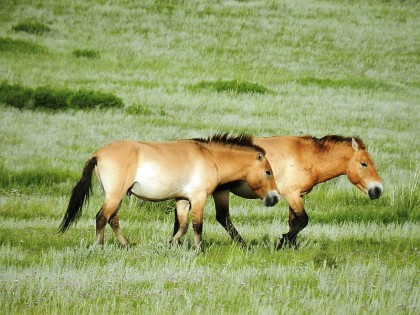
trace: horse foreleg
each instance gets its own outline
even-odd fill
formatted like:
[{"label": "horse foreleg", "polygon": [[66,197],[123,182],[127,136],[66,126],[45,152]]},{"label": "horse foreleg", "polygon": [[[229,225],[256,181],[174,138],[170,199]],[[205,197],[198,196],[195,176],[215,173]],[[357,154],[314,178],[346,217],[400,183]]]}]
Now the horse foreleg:
[{"label": "horse foreleg", "polygon": [[213,194],[213,198],[215,203],[216,213],[216,219],[223,227],[228,233],[233,241],[240,244],[241,246],[245,248],[246,244],[242,237],[236,229],[231,221],[230,217],[229,208],[229,190],[223,190],[219,191],[215,191]]},{"label": "horse foreleg", "polygon": [[309,218],[303,206],[303,201],[300,195],[299,198],[294,201],[289,201],[286,196],[286,199],[289,203],[289,229],[288,233],[284,234],[279,239],[276,245],[276,249],[283,248],[286,244],[293,248],[297,248],[296,240],[298,233],[306,227],[308,223]]},{"label": "horse foreleg", "polygon": [[189,215],[190,203],[188,200],[177,200],[176,204],[175,213],[175,219],[173,236],[170,241],[171,244],[179,244],[181,237],[186,233],[188,226],[189,222],[188,215]]}]

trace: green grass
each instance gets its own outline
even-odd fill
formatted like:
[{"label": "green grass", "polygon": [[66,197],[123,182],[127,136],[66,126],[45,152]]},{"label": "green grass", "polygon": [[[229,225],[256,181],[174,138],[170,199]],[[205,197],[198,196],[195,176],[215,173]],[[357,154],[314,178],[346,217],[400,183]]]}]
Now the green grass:
[{"label": "green grass", "polygon": [[108,108],[117,107],[123,107],[124,105],[121,99],[111,94],[85,90],[74,91],[66,90],[58,90],[48,87],[39,87],[35,89],[24,87],[18,84],[12,85],[6,82],[2,82],[0,85],[0,102],[19,109],[40,109],[55,110],[78,109]]},{"label": "green grass", "polygon": [[23,54],[38,54],[46,52],[46,48],[41,45],[28,40],[13,39],[9,37],[0,37],[0,51],[2,54],[9,53],[16,54],[14,53]]},{"label": "green grass", "polygon": [[[110,313],[172,314],[176,313],[211,314],[418,314],[420,309],[419,280],[420,217],[419,204],[420,113],[420,57],[417,44],[420,7],[418,1],[227,1],[205,2],[144,1],[138,2],[48,1],[5,1],[0,7],[0,210],[0,307],[3,314]],[[196,254],[193,248],[192,228],[188,231],[181,246],[169,249],[168,243],[173,227],[173,201],[159,203],[139,202],[133,197],[124,199],[120,214],[122,227],[132,246],[122,250],[110,228],[106,229],[106,244],[102,249],[95,246],[95,215],[103,201],[102,190],[95,180],[94,193],[79,222],[64,234],[58,234],[58,227],[86,159],[98,148],[117,139],[160,141],[183,138],[205,137],[226,131],[264,136],[283,134],[322,136],[328,134],[359,135],[366,143],[384,183],[385,191],[380,199],[371,201],[342,177],[316,187],[304,200],[311,221],[299,237],[299,249],[273,250],[277,238],[287,231],[287,203],[283,200],[274,208],[264,208],[260,201],[231,197],[231,214],[233,222],[251,248],[245,251],[234,244],[216,220],[213,200],[209,199],[205,207],[204,253]]]},{"label": "green grass", "polygon": [[25,32],[30,34],[41,35],[45,33],[51,32],[51,28],[43,23],[35,21],[24,21],[26,22],[21,22],[17,24],[12,26],[12,29],[16,32]]},{"label": "green grass", "polygon": [[383,89],[388,89],[392,88],[392,85],[385,84],[379,81],[373,80],[374,79],[358,78],[342,79],[338,80],[324,79],[310,77],[306,78],[302,78],[297,82],[303,85],[314,85],[318,86],[322,88],[345,88],[347,87],[357,89],[376,89],[374,90]]},{"label": "green grass", "polygon": [[80,57],[84,57],[90,59],[98,58],[99,57],[99,53],[97,51],[88,49],[76,49],[72,52],[74,56],[80,58]]},{"label": "green grass", "polygon": [[188,87],[191,91],[209,90],[213,90],[219,92],[223,92],[244,93],[248,94],[251,93],[264,94],[269,92],[267,88],[257,83],[243,82],[236,80],[227,81],[221,80],[215,81],[203,81],[196,84]]}]

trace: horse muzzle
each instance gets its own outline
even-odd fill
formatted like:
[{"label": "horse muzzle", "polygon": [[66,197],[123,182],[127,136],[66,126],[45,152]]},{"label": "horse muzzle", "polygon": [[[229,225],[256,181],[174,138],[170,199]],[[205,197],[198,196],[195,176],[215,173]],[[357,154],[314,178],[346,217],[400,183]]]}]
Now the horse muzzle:
[{"label": "horse muzzle", "polygon": [[377,199],[381,196],[383,192],[383,188],[382,184],[375,182],[374,183],[370,183],[368,186],[368,195],[370,199]]},{"label": "horse muzzle", "polygon": [[279,199],[280,199],[279,194],[275,191],[269,191],[265,196],[263,199],[263,204],[268,207],[271,207],[278,203]]}]

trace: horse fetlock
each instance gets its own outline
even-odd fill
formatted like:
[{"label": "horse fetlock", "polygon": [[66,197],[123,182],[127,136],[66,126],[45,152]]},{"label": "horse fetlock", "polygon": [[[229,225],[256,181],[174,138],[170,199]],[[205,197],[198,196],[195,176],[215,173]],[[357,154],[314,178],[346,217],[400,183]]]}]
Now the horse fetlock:
[{"label": "horse fetlock", "polygon": [[238,234],[233,238],[232,238],[234,242],[239,243],[242,248],[247,249],[248,247],[248,245],[247,244],[239,234]]},{"label": "horse fetlock", "polygon": [[101,246],[105,245],[104,244],[104,235],[103,230],[101,231],[97,231],[96,240],[97,240],[97,244]]},{"label": "horse fetlock", "polygon": [[280,236],[276,244],[276,250],[278,250],[284,248],[286,241],[286,234],[283,234],[281,238]]},{"label": "horse fetlock", "polygon": [[234,242],[241,244],[242,247],[246,247],[247,246],[245,241],[243,239],[239,233],[232,224],[226,228],[226,229]]},{"label": "horse fetlock", "polygon": [[194,243],[195,251],[198,252],[204,252],[204,248],[202,240],[200,236],[195,236],[194,239]]},{"label": "horse fetlock", "polygon": [[174,246],[181,245],[181,243],[180,238],[171,237],[170,241],[169,239],[169,244],[170,246]]},{"label": "horse fetlock", "polygon": [[117,233],[117,237],[119,241],[121,246],[124,247],[128,247],[129,245],[129,243],[127,239],[121,234],[119,236]]}]

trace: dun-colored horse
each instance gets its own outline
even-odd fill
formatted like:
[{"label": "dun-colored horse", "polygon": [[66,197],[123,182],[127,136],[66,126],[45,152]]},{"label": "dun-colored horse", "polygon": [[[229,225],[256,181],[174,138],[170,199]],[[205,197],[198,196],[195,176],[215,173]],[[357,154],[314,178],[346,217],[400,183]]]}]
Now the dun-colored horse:
[{"label": "dun-colored horse", "polygon": [[[255,143],[260,146],[266,151],[266,155],[273,169],[274,175],[280,194],[285,198],[289,205],[289,232],[278,239],[276,249],[282,248],[286,244],[296,248],[296,235],[307,226],[309,218],[304,208],[302,196],[310,192],[315,185],[324,182],[341,175],[346,175],[350,182],[366,194],[372,199],[376,199],[380,197],[383,191],[383,186],[372,159],[368,153],[362,140],[358,137],[352,138],[333,135],[329,135],[320,139],[310,136],[297,137],[293,136],[280,136],[264,138],[254,138]],[[245,245],[245,243],[231,222],[229,212],[229,192],[245,198],[256,198],[246,185],[242,184],[234,186],[230,185],[218,188],[213,194],[216,208],[216,217],[218,221],[227,231],[233,240]]]},{"label": "dun-colored horse", "polygon": [[96,217],[97,244],[104,244],[104,228],[108,222],[123,246],[128,244],[120,228],[118,212],[124,195],[132,194],[142,199],[153,201],[176,199],[176,215],[177,229],[171,239],[171,243],[178,243],[188,227],[189,212],[191,208],[194,234],[194,244],[197,249],[201,249],[203,218],[203,210],[207,198],[218,186],[234,182],[243,182],[250,187],[254,195],[263,200],[265,206],[274,206],[278,201],[279,197],[271,167],[262,148],[254,144],[251,136],[243,135],[235,137],[225,134],[206,139],[181,140],[170,142],[142,142],[120,141],[109,144],[97,150],[86,163],[80,180],[73,189],[68,207],[60,226],[60,231],[64,232],[81,216],[83,205],[89,197],[92,186],[92,174],[94,170],[104,190],[105,200]]}]

